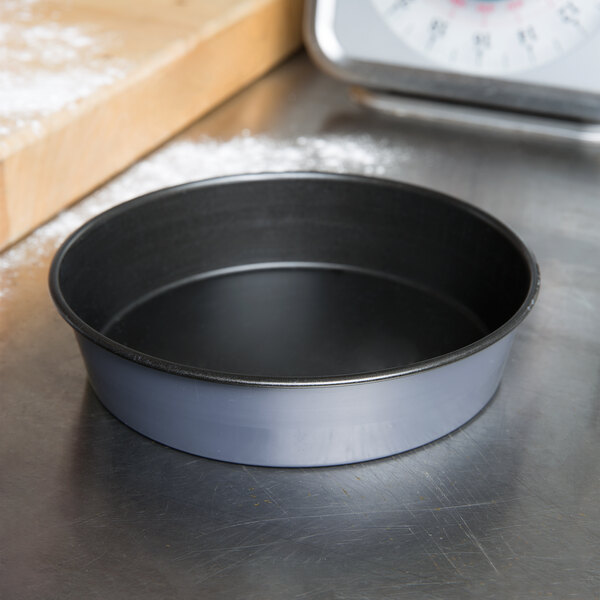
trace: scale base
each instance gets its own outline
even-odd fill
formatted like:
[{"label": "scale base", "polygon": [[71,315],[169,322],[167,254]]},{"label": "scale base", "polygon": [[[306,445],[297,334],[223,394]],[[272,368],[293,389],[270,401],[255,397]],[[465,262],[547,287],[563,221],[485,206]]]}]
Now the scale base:
[{"label": "scale base", "polygon": [[600,124],[579,122],[543,116],[497,110],[480,106],[455,104],[443,101],[401,95],[396,93],[380,91],[354,85],[350,90],[351,96],[356,102],[366,107],[400,118],[440,124],[501,132],[548,139],[576,141],[588,144],[600,144]]}]

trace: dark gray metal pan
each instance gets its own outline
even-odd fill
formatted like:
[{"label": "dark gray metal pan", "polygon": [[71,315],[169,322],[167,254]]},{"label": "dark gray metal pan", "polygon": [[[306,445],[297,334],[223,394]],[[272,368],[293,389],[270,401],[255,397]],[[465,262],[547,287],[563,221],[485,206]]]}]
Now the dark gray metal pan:
[{"label": "dark gray metal pan", "polygon": [[498,386],[516,329],[534,304],[540,279],[535,259],[515,234],[494,218],[471,205],[432,191],[389,181],[354,176],[308,173],[235,176],[193,183],[145,195],[98,216],[76,231],[57,252],[50,273],[50,290],[60,313],[75,330],[92,386],[107,409],[132,428],[167,445],[202,456],[255,465],[304,466],[343,464],[391,455],[435,440],[470,420],[489,401]]}]

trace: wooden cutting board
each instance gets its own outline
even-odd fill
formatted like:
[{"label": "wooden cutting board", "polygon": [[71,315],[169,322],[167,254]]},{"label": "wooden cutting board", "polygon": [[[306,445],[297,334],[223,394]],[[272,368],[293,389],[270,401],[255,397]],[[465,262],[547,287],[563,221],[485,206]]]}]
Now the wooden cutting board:
[{"label": "wooden cutting board", "polygon": [[302,0],[12,0],[0,3],[0,33],[4,34],[0,50],[0,248],[5,247],[128,165],[277,64],[301,45]]}]

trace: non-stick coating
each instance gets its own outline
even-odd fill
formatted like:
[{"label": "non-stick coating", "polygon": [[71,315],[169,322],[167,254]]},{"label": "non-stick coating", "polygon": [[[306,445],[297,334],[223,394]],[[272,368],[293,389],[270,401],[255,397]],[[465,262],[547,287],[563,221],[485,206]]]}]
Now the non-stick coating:
[{"label": "non-stick coating", "polygon": [[150,355],[159,356],[175,363],[198,366],[213,371],[272,377],[332,377],[385,370],[433,358],[474,342],[487,333],[486,327],[473,313],[441,296],[394,279],[317,265],[298,265],[245,270],[192,280],[157,293],[120,314],[103,332],[111,339]]},{"label": "non-stick coating", "polygon": [[229,178],[170,189],[125,204],[92,221],[70,239],[54,261],[52,290],[62,312],[80,332],[106,348],[144,364],[193,377],[262,384],[305,383],[386,376],[439,365],[476,351],[509,332],[521,319],[535,296],[537,281],[536,263],[515,235],[491,217],[463,203],[430,191],[376,179],[318,174],[291,174]]}]

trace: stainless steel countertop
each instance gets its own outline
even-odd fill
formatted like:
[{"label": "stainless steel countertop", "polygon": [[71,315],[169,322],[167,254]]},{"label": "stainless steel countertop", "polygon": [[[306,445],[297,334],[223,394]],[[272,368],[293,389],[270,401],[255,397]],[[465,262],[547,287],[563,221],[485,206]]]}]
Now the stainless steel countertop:
[{"label": "stainless steel countertop", "polygon": [[[404,598],[599,598],[600,580],[600,152],[591,148],[412,124],[366,112],[349,102],[344,87],[319,73],[300,55],[179,135],[209,159],[221,145],[227,147],[222,172],[242,164],[253,170],[260,164],[239,139],[261,140],[267,165],[374,172],[441,190],[483,207],[515,229],[538,256],[543,283],[537,306],[519,330],[500,390],[482,414],[456,432],[426,447],[387,459],[344,467],[288,470],[219,463],[171,450],[140,436],[110,416],[90,390],[73,335],[54,310],[47,291],[47,271],[54,243],[23,244],[4,254],[0,306],[0,597],[8,599],[87,598],[347,599]],[[132,191],[127,172],[100,192],[113,199]],[[173,157],[166,146],[146,160],[148,174]],[[207,175],[200,160],[196,177]],[[294,162],[282,149],[294,150]]]}]

